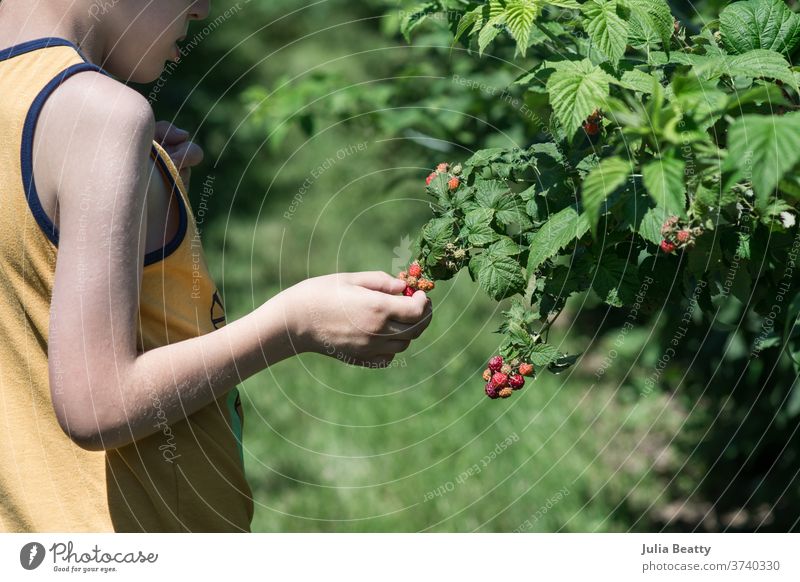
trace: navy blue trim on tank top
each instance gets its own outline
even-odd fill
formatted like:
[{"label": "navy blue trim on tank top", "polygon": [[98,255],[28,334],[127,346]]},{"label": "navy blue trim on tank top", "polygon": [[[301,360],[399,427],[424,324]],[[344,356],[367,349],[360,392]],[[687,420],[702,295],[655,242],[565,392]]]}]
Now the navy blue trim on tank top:
[{"label": "navy blue trim on tank top", "polygon": [[[89,61],[79,48],[69,40],[57,37],[49,37],[33,40],[0,50],[0,62],[5,60],[40,49],[61,46],[72,47],[85,63],[71,66],[61,72],[48,83],[36,97],[27,115],[23,128],[21,151],[21,166],[24,191],[32,214],[47,238],[57,247],[59,238],[58,230],[42,207],[33,176],[33,139],[37,122],[45,102],[53,92],[57,88],[70,77],[80,72],[93,71],[112,77],[107,71]],[[188,227],[188,212],[177,184],[160,153],[154,145],[151,152],[167,180],[170,190],[170,195],[177,197],[179,208],[179,228],[172,240],[164,247],[146,254],[144,260],[144,266],[156,263],[172,254],[182,243]]]},{"label": "navy blue trim on tank top", "polygon": [[184,203],[183,197],[180,193],[178,185],[174,178],[170,172],[166,162],[162,157],[154,145],[152,151],[157,163],[161,169],[163,175],[167,178],[170,188],[170,197],[176,197],[179,205],[179,225],[178,230],[173,238],[167,245],[160,249],[147,253],[144,259],[144,267],[158,262],[164,259],[173,253],[182,243],[187,231],[188,223],[187,210]]},{"label": "navy blue trim on tank top", "polygon": [[23,185],[27,200],[34,217],[48,239],[57,247],[59,235],[58,230],[45,212],[40,202],[33,175],[33,138],[38,118],[47,99],[55,89],[72,76],[78,73],[87,71],[104,72],[101,68],[90,63],[81,63],[69,67],[52,79],[40,92],[36,97],[28,112],[23,128],[21,147],[21,165]]}]

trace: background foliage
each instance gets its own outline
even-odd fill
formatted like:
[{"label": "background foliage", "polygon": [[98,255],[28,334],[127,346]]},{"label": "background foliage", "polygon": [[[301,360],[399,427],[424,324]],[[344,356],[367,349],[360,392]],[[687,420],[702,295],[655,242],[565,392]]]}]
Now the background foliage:
[{"label": "background foliage", "polygon": [[[463,14],[484,3],[431,2],[425,19],[416,17],[418,4],[378,1],[304,4],[285,1],[214,5],[218,16],[230,9],[231,16],[197,26],[195,34],[208,30],[155,96],[156,113],[194,131],[206,150],[206,161],[193,178],[194,207],[204,204],[203,241],[231,318],[239,317],[283,288],[306,277],[336,271],[369,269],[398,270],[415,252],[411,244],[432,214],[423,179],[438,161],[463,161],[488,148],[535,153],[540,178],[559,188],[565,170],[579,183],[594,171],[600,176],[593,231],[565,244],[565,258],[584,245],[586,269],[598,268],[599,247],[617,249],[604,285],[567,281],[571,263],[545,257],[541,294],[549,308],[564,307],[547,340],[562,353],[583,353],[576,365],[560,375],[543,374],[509,401],[488,401],[477,377],[503,338],[494,335],[511,300],[495,303],[464,269],[433,291],[435,319],[427,333],[387,371],[356,369],[319,356],[302,356],[282,363],[244,383],[246,467],[258,507],[253,529],[269,531],[465,531],[788,530],[797,528],[797,395],[791,335],[782,333],[793,314],[794,279],[773,333],[763,334],[766,312],[752,309],[760,300],[769,312],[795,229],[785,227],[779,212],[793,212],[793,159],[781,155],[766,161],[783,165],[785,207],[770,208],[767,192],[777,184],[752,182],[755,193],[750,257],[727,293],[719,291],[740,243],[720,229],[719,215],[707,222],[715,203],[696,208],[706,231],[687,256],[657,255],[655,232],[632,244],[629,234],[613,241],[615,211],[601,221],[608,199],[628,197],[615,173],[640,174],[638,208],[654,208],[653,183],[664,198],[673,195],[683,138],[669,135],[669,113],[679,99],[695,115],[691,146],[712,175],[720,150],[751,149],[758,130],[766,143],[793,139],[793,36],[771,46],[779,57],[759,55],[758,70],[770,63],[773,73],[727,74],[740,56],[725,40],[713,37],[724,2],[671,3],[683,27],[679,37],[647,34],[647,9],[627,39],[640,46],[629,51],[610,33],[586,45],[586,36],[572,35],[577,59],[565,39],[578,18],[554,2],[545,3],[548,26],[529,28],[530,47],[519,42],[530,18],[518,10],[514,22],[454,42]],[[614,93],[600,141],[579,129],[590,107],[558,110],[574,92],[574,65]],[[628,327],[639,281],[627,282],[620,261],[634,264],[641,253],[661,258],[658,274]],[[476,166],[490,180],[506,180],[526,162],[519,159],[480,159]],[[698,198],[729,195],[724,173],[717,182],[692,182],[681,215]],[[720,261],[720,275],[693,302],[683,274],[705,278],[710,257]],[[542,220],[576,200],[568,191],[542,205]],[[584,18],[607,18],[603,31],[620,26],[601,1]],[[658,102],[652,96],[660,90],[632,70],[661,76],[668,95]],[[658,162],[656,180],[623,164]],[[549,153],[572,158],[570,164],[529,148],[549,142],[559,147]],[[765,117],[783,106],[781,124],[756,127]],[[549,95],[562,84],[564,93],[553,116]],[[696,84],[686,72],[693,67],[709,72]],[[723,47],[725,64],[714,63],[713,46]],[[547,60],[564,62],[555,74],[541,65]],[[731,165],[729,182],[747,184]],[[633,53],[644,56],[640,67],[626,63]],[[681,320],[685,328],[666,362]],[[650,22],[656,31],[664,15],[655,14]],[[778,152],[799,152],[790,142]],[[727,114],[714,121],[720,103]],[[730,213],[745,194],[727,204]],[[680,50],[687,41],[701,49]]]}]

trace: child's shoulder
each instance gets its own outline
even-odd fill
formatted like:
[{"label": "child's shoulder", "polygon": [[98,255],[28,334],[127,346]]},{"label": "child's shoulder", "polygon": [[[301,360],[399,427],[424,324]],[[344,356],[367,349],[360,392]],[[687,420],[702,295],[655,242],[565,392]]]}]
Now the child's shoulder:
[{"label": "child's shoulder", "polygon": [[[40,199],[46,213],[52,218],[69,200],[68,192],[82,192],[86,187],[87,171],[94,179],[116,184],[127,175],[135,176],[147,162],[155,131],[155,123],[153,111],[146,99],[134,90],[99,72],[86,71],[70,77],[52,93],[42,108],[35,131],[34,172]],[[114,189],[107,189],[111,195]]]},{"label": "child's shoulder", "polygon": [[64,122],[81,123],[81,127],[106,131],[116,129],[113,127],[106,127],[108,121],[112,120],[125,128],[132,126],[155,127],[154,115],[149,103],[141,94],[122,83],[100,72],[88,71],[72,76],[62,83],[50,96],[44,106],[41,118]]}]

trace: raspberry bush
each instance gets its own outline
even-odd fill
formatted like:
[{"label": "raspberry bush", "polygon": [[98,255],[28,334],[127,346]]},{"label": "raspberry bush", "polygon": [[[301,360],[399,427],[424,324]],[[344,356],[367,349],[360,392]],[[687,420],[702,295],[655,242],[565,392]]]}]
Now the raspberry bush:
[{"label": "raspberry bush", "polygon": [[545,368],[557,373],[575,362],[577,355],[564,354],[548,341],[548,332],[570,296],[589,290],[610,306],[623,309],[634,304],[644,281],[648,281],[646,310],[654,314],[667,305],[696,301],[703,313],[712,315],[732,299],[762,321],[771,320],[757,339],[759,346],[784,345],[796,366],[800,358],[800,334],[793,330],[800,306],[795,259],[800,243],[795,224],[800,182],[795,171],[800,158],[800,75],[788,60],[800,42],[800,18],[781,0],[747,0],[731,3],[704,28],[690,32],[675,18],[665,0],[496,0],[477,2],[439,0],[425,3],[405,16],[401,28],[407,36],[434,13],[446,13],[454,39],[483,55],[489,46],[507,37],[515,44],[514,61],[496,62],[496,67],[522,68],[512,86],[524,92],[523,113],[545,125],[522,147],[480,149],[467,159],[439,163],[425,181],[433,214],[417,240],[419,266],[434,280],[447,280],[466,267],[472,279],[494,300],[513,299],[504,314],[499,359],[493,358],[483,376],[489,398],[508,397],[514,385],[492,362],[512,362],[520,379]]}]

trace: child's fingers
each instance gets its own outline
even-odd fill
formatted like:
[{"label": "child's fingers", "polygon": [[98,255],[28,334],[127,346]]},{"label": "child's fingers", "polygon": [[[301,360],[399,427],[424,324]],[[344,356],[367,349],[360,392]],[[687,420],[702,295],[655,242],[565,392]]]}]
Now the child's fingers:
[{"label": "child's fingers", "polygon": [[170,146],[165,148],[176,167],[180,170],[198,165],[203,161],[205,155],[201,147],[194,143],[186,141],[176,146]]},{"label": "child's fingers", "polygon": [[160,121],[156,123],[155,130],[155,140],[163,146],[179,144],[188,140],[190,133],[175,126],[171,123],[166,121]]},{"label": "child's fingers", "polygon": [[399,296],[395,296],[386,299],[390,302],[389,318],[395,321],[410,324],[414,324],[420,322],[425,319],[430,319],[432,309],[430,300],[423,291],[417,290],[411,297]]},{"label": "child's fingers", "polygon": [[380,271],[367,271],[365,272],[350,273],[346,274],[350,283],[359,286],[372,290],[393,295],[399,294],[404,290],[406,285],[403,281],[384,272]]}]

